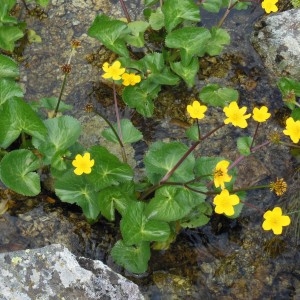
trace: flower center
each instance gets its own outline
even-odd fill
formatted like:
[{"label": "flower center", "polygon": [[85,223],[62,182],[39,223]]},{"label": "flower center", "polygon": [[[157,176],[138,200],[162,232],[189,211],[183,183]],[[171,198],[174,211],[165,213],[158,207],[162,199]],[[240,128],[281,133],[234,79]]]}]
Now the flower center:
[{"label": "flower center", "polygon": [[222,177],[223,175],[223,171],[220,169],[216,170],[215,169],[214,176],[217,177]]}]

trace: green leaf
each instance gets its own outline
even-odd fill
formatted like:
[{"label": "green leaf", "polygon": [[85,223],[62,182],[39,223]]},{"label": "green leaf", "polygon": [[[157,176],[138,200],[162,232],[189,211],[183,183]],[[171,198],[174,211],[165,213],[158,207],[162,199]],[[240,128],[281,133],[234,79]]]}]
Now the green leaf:
[{"label": "green leaf", "polygon": [[10,16],[10,11],[14,6],[16,3],[16,1],[14,0],[1,0],[0,11],[0,26],[2,22],[3,23],[8,23],[17,24],[18,22],[16,18]]},{"label": "green leaf", "polygon": [[165,20],[165,26],[168,32],[169,32],[185,20],[191,20],[189,21],[199,22],[200,20],[200,11],[197,5],[191,0],[166,0],[163,2],[162,9],[163,14],[164,12]]},{"label": "green leaf", "polygon": [[159,0],[144,0],[144,5],[146,6],[150,6],[155,4],[159,2]]},{"label": "green leaf", "polygon": [[0,79],[0,106],[8,100],[9,100],[15,97],[23,97],[23,92],[20,86],[14,80],[10,79],[2,79],[4,78]]},{"label": "green leaf", "polygon": [[[7,56],[0,54],[0,79],[3,78],[10,78],[14,79],[19,76],[19,68],[17,62],[15,61],[11,58]],[[2,95],[2,90],[3,86],[1,89],[1,93]]]},{"label": "green leaf", "polygon": [[278,82],[277,85],[281,92],[283,96],[285,96],[291,92],[293,91],[294,92],[296,96],[300,97],[300,82],[287,77],[281,77]]},{"label": "green leaf", "polygon": [[30,43],[41,43],[42,41],[41,37],[33,30],[31,29],[27,31],[27,36],[29,44]]},{"label": "green leaf", "polygon": [[206,44],[210,41],[211,35],[208,29],[201,27],[185,27],[173,31],[168,34],[165,41],[167,47],[172,48],[181,49],[182,64],[186,66],[190,64],[192,59],[194,55],[200,56],[204,55],[206,48]]},{"label": "green leaf", "polygon": [[165,66],[164,58],[162,53],[154,52],[155,53],[148,54],[141,59],[140,62],[144,67],[144,70],[142,71],[146,72],[148,69],[150,72],[151,73],[158,73],[163,70],[163,69]]},{"label": "green leaf", "polygon": [[201,7],[203,7],[206,11],[214,13],[218,13],[220,10],[222,6],[222,0],[207,0],[201,3]]},{"label": "green leaf", "polygon": [[196,74],[197,74],[199,70],[199,66],[198,59],[195,57],[193,57],[189,65],[186,66],[180,62],[171,63],[171,67],[173,71],[183,79],[189,88],[193,87],[195,83]]},{"label": "green leaf", "polygon": [[144,33],[149,26],[149,23],[144,21],[135,21],[128,23],[128,28],[129,28],[131,32],[129,36],[128,34],[125,39],[127,43],[135,47],[143,47],[145,42],[144,39]]},{"label": "green leaf", "polygon": [[[179,142],[174,142],[166,143],[158,141],[152,144],[149,149],[148,153],[146,155],[144,160],[146,172],[149,179],[152,184],[158,183],[177,163],[188,150],[189,148],[185,145]],[[193,171],[195,160],[194,156],[190,154],[176,170],[170,178],[169,181],[182,182],[190,181],[194,178]]]},{"label": "green leaf", "polygon": [[11,52],[14,50],[15,44],[16,41],[23,37],[24,33],[16,26],[0,26],[0,48],[1,48],[7,51]]},{"label": "green leaf", "polygon": [[11,143],[17,139],[21,132],[24,132],[34,137],[38,138],[42,140],[45,136],[47,132],[46,128],[41,120],[38,116],[24,100],[15,97],[7,101],[3,104],[0,110],[0,147],[7,148]]},{"label": "green leaf", "polygon": [[130,181],[130,184],[126,183],[119,186],[110,186],[101,190],[98,195],[99,197],[99,203],[101,212],[104,217],[110,221],[115,221],[115,210],[117,210],[121,215],[125,215],[124,214],[129,205],[135,200],[134,189],[133,190],[134,185]]},{"label": "green leaf", "polygon": [[210,217],[212,213],[212,208],[211,204],[204,202],[198,206],[191,211],[180,223],[181,227],[188,228],[195,228],[206,225],[210,220]]},{"label": "green leaf", "polygon": [[157,72],[154,72],[148,75],[148,80],[160,85],[175,85],[179,83],[179,77],[174,74],[168,67],[164,67],[161,71]]},{"label": "green leaf", "polygon": [[209,54],[211,56],[219,55],[222,51],[224,47],[224,45],[228,45],[230,42],[230,37],[227,31],[221,28],[213,27],[212,27],[210,31],[211,33],[211,37],[207,43],[206,44],[205,52]]},{"label": "green leaf", "polygon": [[146,204],[142,202],[133,202],[127,209],[121,221],[120,226],[121,232],[125,243],[128,245],[138,244],[144,241],[163,241],[167,240],[170,234],[170,229],[169,225],[165,222],[160,221],[156,220],[151,220],[147,218],[144,214]]},{"label": "green leaf", "polygon": [[40,163],[37,157],[29,150],[22,149],[20,150],[15,150],[10,152],[4,156],[0,163],[0,178],[3,183],[9,188],[18,193],[27,196],[34,196],[39,194],[41,190],[40,184],[40,180],[39,175],[35,172],[31,172],[36,170],[40,167]]},{"label": "green leaf", "polygon": [[137,245],[131,246],[126,245],[122,240],[119,240],[114,246],[111,251],[111,255],[114,261],[119,265],[123,267],[128,271],[134,273],[142,273],[146,271],[148,267],[148,262],[150,258],[151,253],[150,252],[150,245],[148,242],[144,242]]},{"label": "green leaf", "polygon": [[49,4],[49,0],[35,0],[37,4],[38,4],[43,7],[45,7]]},{"label": "green leaf", "polygon": [[67,149],[76,142],[80,135],[81,131],[81,126],[78,120],[70,116],[63,116],[59,117],[45,120],[44,123],[48,130],[48,134],[43,140],[38,138],[33,138],[32,143],[41,153],[45,155],[45,159],[44,163],[47,164],[51,163],[52,160],[56,153]]},{"label": "green leaf", "polygon": [[293,112],[292,110],[291,116],[295,121],[300,120],[300,109],[299,107],[295,107],[297,108],[293,109]]},{"label": "green leaf", "polygon": [[74,204],[74,203],[81,207],[84,214],[87,219],[91,221],[95,221],[100,213],[100,205],[97,191],[95,185],[89,179],[87,173],[80,176],[74,174],[73,170],[70,170],[65,173],[55,178],[55,192],[58,197],[64,202]]},{"label": "green leaf", "polygon": [[231,88],[222,87],[217,84],[208,84],[203,88],[199,94],[199,97],[203,102],[212,106],[220,107],[224,107],[228,105],[229,105],[229,103],[233,101],[237,101],[239,97],[238,91],[235,90]]},{"label": "green leaf", "polygon": [[151,26],[153,30],[157,30],[157,31],[164,27],[164,14],[162,12],[160,6],[156,11],[151,13],[149,20],[150,26]]},{"label": "green leaf", "polygon": [[196,125],[194,125],[190,127],[186,130],[186,136],[190,139],[194,141],[198,141],[199,139],[199,130],[198,125],[194,124]]},{"label": "green leaf", "polygon": [[116,53],[122,56],[128,57],[129,53],[124,39],[130,32],[128,28],[126,23],[118,20],[114,20],[103,14],[96,16],[91,26],[88,30],[88,35],[97,39],[104,44],[107,48]]},{"label": "green leaf", "polygon": [[189,195],[185,189],[176,187],[168,186],[164,186],[159,189],[155,192],[155,197],[151,199],[146,209],[145,210],[145,214],[149,219],[153,219],[167,222],[176,221],[184,217],[191,211],[192,207],[190,203]]},{"label": "green leaf", "polygon": [[97,186],[98,190],[102,189],[109,186],[116,185],[123,182],[131,181],[133,177],[133,171],[128,164],[122,162],[115,156],[108,151],[105,147],[97,146],[93,146],[88,151],[91,155],[91,159],[94,159],[95,164],[89,177],[91,181]]},{"label": "green leaf", "polygon": [[243,136],[245,137],[239,137],[237,140],[237,147],[240,154],[246,156],[250,155],[251,153],[250,147],[252,143],[252,138],[247,136]]},{"label": "green leaf", "polygon": [[152,95],[148,93],[147,89],[144,89],[139,86],[128,86],[123,90],[122,97],[123,101],[130,107],[135,109],[141,114],[146,117],[150,117],[153,115],[154,107],[153,101],[153,97]]},{"label": "green leaf", "polygon": [[[57,97],[49,97],[45,98],[41,98],[40,101],[40,105],[38,105],[42,108],[44,108],[51,111],[54,111],[57,105],[58,99]],[[73,108],[73,106],[65,103],[66,102],[61,101],[59,107],[58,112],[64,112]]]},{"label": "green leaf", "polygon": [[[243,10],[248,9],[248,7],[252,5],[252,4],[253,3],[249,2],[236,1],[237,3],[234,7],[234,9],[239,10]],[[227,7],[232,4],[231,0],[223,0],[223,7]]]},{"label": "green leaf", "polygon": [[[121,125],[121,129],[123,141],[123,143],[128,144],[136,142],[142,139],[143,137],[141,132],[136,128],[134,126],[130,120],[127,119],[123,119],[120,121]],[[102,134],[107,140],[112,141],[118,143],[118,138],[117,140],[116,136],[111,128],[106,128],[102,133]],[[117,124],[113,125],[116,131],[118,132],[118,128]]]}]

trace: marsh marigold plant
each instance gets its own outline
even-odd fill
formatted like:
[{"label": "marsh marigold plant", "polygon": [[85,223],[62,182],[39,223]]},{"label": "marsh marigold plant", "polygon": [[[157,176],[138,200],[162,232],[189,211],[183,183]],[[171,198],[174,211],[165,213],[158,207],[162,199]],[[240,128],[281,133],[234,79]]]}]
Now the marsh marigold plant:
[{"label": "marsh marigold plant", "polygon": [[83,173],[88,174],[90,174],[92,170],[91,168],[94,166],[94,160],[90,158],[90,153],[86,152],[83,156],[79,154],[77,154],[75,158],[72,162],[72,165],[75,167],[74,172],[77,175],[82,175]]},{"label": "marsh marigold plant", "polygon": [[280,207],[276,207],[272,210],[273,211],[269,210],[263,214],[264,219],[265,219],[262,225],[262,228],[267,231],[272,230],[275,235],[279,235],[282,234],[282,227],[287,226],[289,225],[291,221],[289,216],[284,215],[282,214],[282,210]]}]

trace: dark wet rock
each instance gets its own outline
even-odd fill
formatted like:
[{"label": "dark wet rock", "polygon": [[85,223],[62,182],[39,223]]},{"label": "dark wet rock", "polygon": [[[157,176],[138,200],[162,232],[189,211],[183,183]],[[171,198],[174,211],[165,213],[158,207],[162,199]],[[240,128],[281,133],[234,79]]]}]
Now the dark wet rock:
[{"label": "dark wet rock", "polygon": [[122,276],[114,272],[100,261],[74,256],[68,249],[58,244],[54,244],[43,248],[5,253],[0,254],[1,278],[0,282],[1,300],[13,300],[20,299],[24,300],[37,299],[109,299],[144,299],[136,284],[131,282]]},{"label": "dark wet rock", "polygon": [[271,14],[260,20],[257,24],[252,36],[252,41],[253,45],[261,57],[265,65],[273,75],[277,77],[284,76],[292,77],[293,79],[300,80],[300,67],[299,63],[300,51],[300,31],[299,27],[300,17],[300,9],[293,9],[281,13]]}]

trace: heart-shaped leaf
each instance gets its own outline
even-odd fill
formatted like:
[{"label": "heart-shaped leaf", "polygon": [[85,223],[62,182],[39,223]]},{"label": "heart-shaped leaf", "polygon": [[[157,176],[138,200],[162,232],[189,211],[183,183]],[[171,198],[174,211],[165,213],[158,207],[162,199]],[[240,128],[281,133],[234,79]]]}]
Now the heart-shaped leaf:
[{"label": "heart-shaped leaf", "polygon": [[146,271],[148,267],[148,262],[150,258],[151,253],[150,252],[150,242],[143,242],[137,245],[128,246],[120,239],[114,246],[111,251],[112,259],[118,264],[123,267],[130,272],[135,273],[142,273]]},{"label": "heart-shaped leaf", "polygon": [[144,241],[163,241],[167,240],[170,234],[170,228],[168,223],[162,221],[156,220],[152,220],[146,217],[144,213],[145,208],[146,204],[142,202],[133,202],[127,209],[121,221],[120,227],[124,241],[129,245],[138,244]]},{"label": "heart-shaped leaf", "polygon": [[[174,142],[166,143],[158,141],[154,143],[150,146],[149,150],[145,157],[144,161],[147,175],[151,183],[156,184],[172,169],[188,150],[187,146],[179,142]],[[169,180],[177,182],[186,182],[194,179],[193,170],[195,161],[194,156],[190,154],[175,171]]]},{"label": "heart-shaped leaf", "polygon": [[17,98],[13,98],[4,103],[0,112],[0,147],[7,148],[11,143],[17,139],[21,132],[24,132],[34,137],[38,138],[42,140],[46,136],[47,131],[43,123],[36,113],[32,109],[24,100]]},{"label": "heart-shaped leaf", "polygon": [[0,163],[0,178],[3,183],[9,188],[20,194],[27,196],[34,196],[39,194],[41,190],[40,183],[40,178],[38,174],[32,171],[37,170],[40,166],[40,161],[31,151],[24,149],[19,150],[15,150],[10,152],[4,156]]},{"label": "heart-shaped leaf", "polygon": [[[11,58],[7,56],[0,54],[0,78],[16,78],[18,75],[19,77],[19,71],[18,64]],[[2,87],[1,90],[2,92]]]}]

